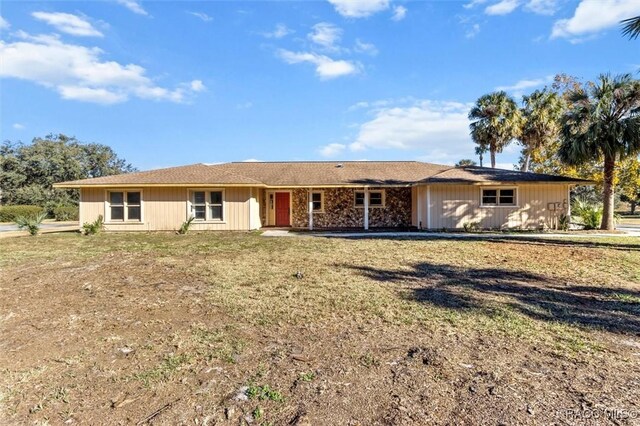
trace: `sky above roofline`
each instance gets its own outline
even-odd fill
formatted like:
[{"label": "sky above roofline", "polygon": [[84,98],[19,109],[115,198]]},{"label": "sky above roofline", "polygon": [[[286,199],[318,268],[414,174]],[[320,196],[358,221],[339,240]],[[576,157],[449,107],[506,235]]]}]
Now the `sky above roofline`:
[{"label": "sky above roofline", "polygon": [[[469,137],[467,113],[474,100],[488,91],[505,90],[515,97],[550,84],[555,73],[566,73],[588,81],[601,73],[637,73],[640,42],[622,38],[618,21],[640,14],[639,0],[485,0],[451,1],[337,0],[306,2],[154,1],[115,0],[95,2],[51,1],[5,1],[0,12],[0,138],[26,142],[49,133],[65,133],[83,141],[105,143],[141,170],[182,164],[261,160],[414,160],[448,164],[474,156],[474,146]],[[499,167],[511,168],[519,153],[519,145],[513,144],[498,156]]]}]

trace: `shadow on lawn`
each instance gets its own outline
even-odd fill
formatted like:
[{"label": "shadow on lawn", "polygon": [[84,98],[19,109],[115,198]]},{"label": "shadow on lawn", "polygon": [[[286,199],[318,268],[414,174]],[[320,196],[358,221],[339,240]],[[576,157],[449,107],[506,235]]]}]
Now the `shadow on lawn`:
[{"label": "shadow on lawn", "polygon": [[558,283],[543,275],[497,268],[478,269],[426,263],[415,264],[411,270],[386,270],[363,266],[342,265],[369,278],[383,282],[398,282],[408,286],[409,297],[421,302],[452,309],[482,309],[495,310],[496,304],[505,306],[534,319],[552,322],[560,322],[622,333],[640,333],[640,291],[618,288],[606,288]]}]

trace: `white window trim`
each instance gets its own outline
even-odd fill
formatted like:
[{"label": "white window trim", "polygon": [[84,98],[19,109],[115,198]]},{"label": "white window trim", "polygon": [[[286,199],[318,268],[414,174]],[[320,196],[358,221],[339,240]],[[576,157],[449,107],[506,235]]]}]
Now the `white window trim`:
[{"label": "white window trim", "polygon": [[[205,219],[194,219],[194,223],[203,224],[225,224],[227,217],[227,211],[226,192],[224,188],[192,188],[188,190],[187,211],[187,220],[193,216],[194,216],[193,202],[194,192],[205,192]],[[221,220],[210,218],[210,205],[211,207],[210,196],[210,192],[222,192],[222,209],[223,219]]]},{"label": "white window trim", "polygon": [[319,210],[312,210],[313,215],[314,214],[319,213],[325,213],[325,191],[323,190],[313,190],[312,192],[311,190],[312,201],[313,199],[313,194],[320,194],[321,196],[321,209]]},{"label": "white window trim", "polygon": [[[480,187],[480,207],[485,208],[519,208],[519,192],[517,186],[494,186],[486,187],[482,186],[484,187]],[[514,204],[483,204],[483,190],[497,190],[497,201],[499,202],[500,197],[499,192],[501,190],[514,190]]]},{"label": "white window trim", "polygon": [[[364,205],[356,205],[356,198],[355,194],[359,192],[364,193],[368,192],[369,196],[369,208],[386,208],[386,192],[383,188],[379,190],[354,190],[353,197],[353,204],[355,208],[364,209]],[[371,201],[370,193],[381,193],[382,203],[381,205],[372,205],[370,199]]]},{"label": "white window trim", "polygon": [[[130,225],[136,225],[143,224],[145,216],[144,213],[144,192],[142,189],[132,188],[110,188],[105,190],[104,213],[104,223],[107,224]],[[123,192],[124,220],[111,220],[110,198],[109,194],[112,192]],[[128,192],[140,192],[140,221],[127,219],[128,214],[126,196]]]}]

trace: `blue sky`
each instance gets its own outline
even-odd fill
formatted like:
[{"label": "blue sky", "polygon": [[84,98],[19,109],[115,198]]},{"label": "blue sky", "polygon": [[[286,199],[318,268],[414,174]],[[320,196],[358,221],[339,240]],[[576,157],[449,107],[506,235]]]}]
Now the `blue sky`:
[{"label": "blue sky", "polygon": [[[203,162],[207,163],[250,160],[418,160],[452,164],[462,158],[473,158],[474,145],[468,137],[468,106],[484,93],[503,88],[516,97],[549,83],[557,72],[592,80],[601,72],[638,72],[640,42],[621,37],[618,21],[640,14],[639,0],[497,0],[437,1],[353,0],[305,1],[150,1],[118,0],[82,2],[62,1],[2,1],[0,12],[0,139],[26,142],[53,132],[76,136],[79,140],[105,143],[140,169]],[[497,158],[500,166],[509,168],[518,158],[519,146],[515,143]]]}]

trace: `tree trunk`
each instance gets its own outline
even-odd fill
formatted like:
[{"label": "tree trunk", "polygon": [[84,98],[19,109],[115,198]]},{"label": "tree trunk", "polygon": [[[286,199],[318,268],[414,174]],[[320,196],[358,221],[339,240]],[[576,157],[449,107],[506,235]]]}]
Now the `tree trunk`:
[{"label": "tree trunk", "polygon": [[522,172],[528,172],[529,168],[531,155],[529,150],[527,149],[524,157],[523,162],[521,169]]},{"label": "tree trunk", "polygon": [[601,226],[601,230],[614,230],[614,223],[613,219],[614,215],[614,181],[615,159],[615,155],[605,155],[604,166],[603,198],[603,213]]},{"label": "tree trunk", "polygon": [[630,211],[631,215],[635,215],[635,210],[637,205],[637,201],[636,200],[632,200],[630,203]]},{"label": "tree trunk", "polygon": [[494,168],[496,167],[496,151],[493,149],[492,148],[490,153],[491,157],[491,167]]}]

